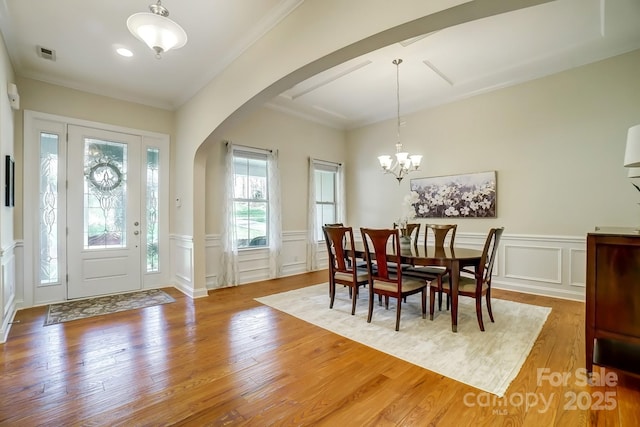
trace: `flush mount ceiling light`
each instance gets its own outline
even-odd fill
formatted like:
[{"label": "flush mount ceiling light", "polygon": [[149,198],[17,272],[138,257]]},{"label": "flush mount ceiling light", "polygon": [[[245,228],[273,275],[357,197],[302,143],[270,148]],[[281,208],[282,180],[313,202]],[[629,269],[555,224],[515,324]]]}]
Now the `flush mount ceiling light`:
[{"label": "flush mount ceiling light", "polygon": [[127,27],[134,36],[147,44],[150,48],[156,52],[156,58],[160,59],[162,53],[169,51],[171,49],[177,49],[185,45],[187,41],[187,35],[181,26],[168,18],[169,12],[165,7],[161,5],[161,0],[156,3],[149,6],[150,12],[135,13],[127,19]]}]

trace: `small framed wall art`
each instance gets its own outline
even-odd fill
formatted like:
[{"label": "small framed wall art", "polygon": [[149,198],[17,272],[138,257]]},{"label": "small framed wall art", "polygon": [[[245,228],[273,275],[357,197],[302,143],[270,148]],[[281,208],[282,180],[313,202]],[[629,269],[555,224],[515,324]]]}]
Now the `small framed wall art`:
[{"label": "small framed wall art", "polygon": [[15,163],[10,155],[6,155],[5,158],[5,206],[13,207],[15,204]]}]

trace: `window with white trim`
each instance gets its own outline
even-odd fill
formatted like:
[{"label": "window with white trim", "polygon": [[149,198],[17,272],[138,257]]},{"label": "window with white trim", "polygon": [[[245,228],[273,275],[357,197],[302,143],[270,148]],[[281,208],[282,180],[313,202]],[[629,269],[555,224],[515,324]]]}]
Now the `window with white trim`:
[{"label": "window with white trim", "polygon": [[256,151],[233,150],[234,162],[234,191],[233,200],[235,231],[238,248],[267,247],[269,242],[268,232],[269,228],[269,192],[267,154]]},{"label": "window with white trim", "polygon": [[314,175],[316,203],[316,234],[317,240],[324,240],[322,228],[324,224],[337,223],[337,182],[338,166],[324,163],[314,163]]}]

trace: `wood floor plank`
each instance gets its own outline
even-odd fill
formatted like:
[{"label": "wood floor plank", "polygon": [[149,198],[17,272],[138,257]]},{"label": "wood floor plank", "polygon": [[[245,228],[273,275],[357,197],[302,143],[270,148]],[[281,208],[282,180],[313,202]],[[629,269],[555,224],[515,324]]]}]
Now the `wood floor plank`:
[{"label": "wood floor plank", "polygon": [[[1,379],[0,426],[66,425],[125,426],[135,425],[230,426],[301,425],[332,426],[424,426],[475,425],[498,426],[640,426],[640,379],[621,376],[616,385],[592,386],[579,384],[575,377],[561,385],[538,379],[538,369],[574,375],[584,364],[584,303],[495,290],[492,297],[553,308],[522,369],[502,399],[495,398],[476,389],[352,341],[256,302],[254,298],[327,281],[327,271],[322,271],[211,291],[208,297],[192,300],[171,287],[164,290],[176,299],[174,303],[43,327],[46,306],[18,311],[7,342],[0,348]],[[532,395],[555,398],[544,412],[516,399]],[[590,405],[600,392],[613,396],[615,407],[607,410]],[[357,307],[366,311],[366,295]],[[583,401],[570,402],[572,396],[582,397]]]}]

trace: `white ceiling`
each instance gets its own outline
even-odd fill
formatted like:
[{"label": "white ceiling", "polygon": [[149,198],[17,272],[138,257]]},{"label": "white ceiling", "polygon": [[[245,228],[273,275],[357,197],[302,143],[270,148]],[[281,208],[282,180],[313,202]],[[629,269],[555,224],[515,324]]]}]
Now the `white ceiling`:
[{"label": "white ceiling", "polygon": [[[180,24],[188,34],[188,43],[182,48],[168,52],[159,60],[155,58],[154,52],[130,33],[126,25],[127,18],[134,13],[149,11],[148,6],[157,0],[0,0],[0,25],[15,72],[22,76],[77,89],[166,109],[175,109],[191,97],[248,47],[275,25],[304,0],[163,0],[162,5],[169,10],[169,18]],[[52,62],[38,57],[36,45],[56,51],[56,61]],[[116,53],[117,47],[126,47],[135,54],[132,58],[124,58]]]},{"label": "white ceiling", "polygon": [[[542,5],[457,26],[390,46],[354,59],[298,84],[270,102],[269,106],[347,130],[396,116],[396,69],[392,62],[393,58],[403,58],[400,70],[401,115],[551,74],[640,48],[640,0],[557,0]],[[0,25],[16,74],[90,92],[168,109],[175,109],[191,97],[244,50],[304,0],[229,1],[225,0],[164,0],[163,4],[170,12],[170,16],[186,30],[189,40],[185,47],[167,53],[158,61],[153,52],[128,32],[125,22],[129,15],[146,10],[154,0],[101,1],[95,0],[0,0]],[[55,50],[57,59],[54,63],[36,56],[37,45]],[[132,58],[119,57],[114,50],[121,45],[135,52]]]}]

